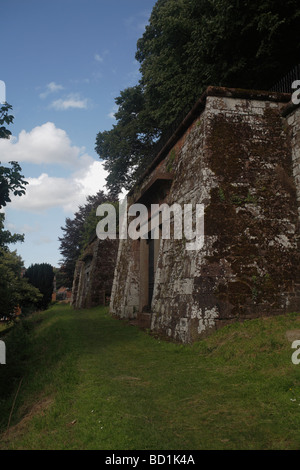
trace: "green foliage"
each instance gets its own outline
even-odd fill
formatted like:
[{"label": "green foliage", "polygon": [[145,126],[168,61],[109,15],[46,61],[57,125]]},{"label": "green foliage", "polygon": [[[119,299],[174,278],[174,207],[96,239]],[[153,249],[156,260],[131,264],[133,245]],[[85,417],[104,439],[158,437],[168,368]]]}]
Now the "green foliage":
[{"label": "green foliage", "polygon": [[12,235],[10,231],[4,229],[4,225],[5,215],[2,213],[0,213],[0,247],[4,247],[8,244],[13,244],[19,242],[23,242],[24,240],[24,235],[17,234],[13,234]]},{"label": "green foliage", "polygon": [[139,85],[134,87],[128,88],[121,92],[121,95],[115,99],[118,109],[115,115],[118,122],[110,131],[98,132],[96,139],[96,145],[95,150],[105,162],[104,168],[110,173],[107,179],[107,185],[110,190],[110,195],[115,198],[123,188],[128,189],[132,186],[132,179],[136,179],[140,173],[141,167],[146,161],[150,161],[153,141],[159,134],[152,119],[148,115],[142,87]]},{"label": "green foliage", "polygon": [[[16,161],[12,161],[8,163],[12,166],[8,167],[0,166],[0,208],[6,206],[7,202],[11,202],[10,195],[12,193],[16,196],[20,196],[25,194],[25,187],[28,183],[24,178],[21,172],[21,167]],[[0,108],[0,125],[3,125],[0,128],[0,138],[9,139],[12,133],[4,127],[3,124],[10,125],[13,121],[13,116],[8,114],[8,111],[13,107],[6,103]]]},{"label": "green foliage", "polygon": [[109,131],[100,132],[96,139],[96,151],[105,162],[105,166],[108,171],[107,186],[116,194],[122,187],[129,189],[155,154],[153,144],[186,107],[191,107],[209,85],[268,90],[280,78],[297,63],[300,52],[298,33],[300,26],[300,8],[298,0],[265,0],[261,1],[223,0],[158,0],[153,9],[146,30],[137,43],[136,59],[140,62],[141,81],[134,87],[124,90],[116,100],[119,109],[116,114],[117,124]]},{"label": "green foliage", "polygon": [[41,292],[42,296],[37,305],[39,309],[43,310],[47,308],[51,301],[53,290],[54,273],[53,268],[50,264],[46,263],[42,263],[40,264],[32,264],[26,271],[25,276],[28,280],[31,285],[35,287]]},{"label": "green foliage", "polygon": [[[10,198],[11,194],[15,196],[22,196],[25,192],[25,188],[28,182],[24,180],[24,177],[21,173],[21,167],[16,161],[10,161],[10,167],[2,166],[0,161],[0,209],[6,206],[8,202],[12,202]],[[8,111],[13,108],[6,103],[0,108],[0,131],[0,138],[10,138],[11,132],[4,127],[3,124],[10,125],[13,121],[13,116],[8,114]],[[5,217],[2,212],[0,215],[0,247],[3,247],[9,244],[24,240],[23,235],[12,235],[8,230],[4,230],[4,223]]]},{"label": "green foliage", "polygon": [[11,202],[10,193],[12,193],[16,196],[22,196],[25,192],[25,187],[28,183],[21,174],[21,168],[19,164],[14,161],[10,162],[11,168],[0,165],[0,208],[6,206],[7,202]]},{"label": "green foliage", "polygon": [[168,172],[171,172],[173,168],[174,161],[176,157],[176,154],[175,149],[172,149],[170,153],[168,158],[167,169]]},{"label": "green foliage", "polygon": [[35,309],[36,306],[41,297],[39,290],[33,287],[21,274],[24,267],[21,257],[17,255],[16,251],[12,252],[0,248],[0,315],[8,318],[13,319],[15,313],[15,309],[19,306],[21,309],[23,315]]},{"label": "green foliage", "polygon": [[223,202],[225,202],[226,199],[224,191],[222,188],[219,188],[218,192],[220,201]]},{"label": "green foliage", "polygon": [[8,114],[9,112],[12,108],[12,106],[7,103],[4,103],[0,108],[0,138],[6,138],[6,139],[10,138],[11,134],[11,133],[3,124],[8,125],[12,123],[14,118],[12,115]]}]

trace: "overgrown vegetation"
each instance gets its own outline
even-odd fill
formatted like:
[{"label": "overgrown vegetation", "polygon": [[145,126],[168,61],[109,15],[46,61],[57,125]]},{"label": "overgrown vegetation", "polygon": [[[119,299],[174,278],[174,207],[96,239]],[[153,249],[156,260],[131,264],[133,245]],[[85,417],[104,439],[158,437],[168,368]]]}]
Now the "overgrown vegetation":
[{"label": "overgrown vegetation", "polygon": [[292,363],[292,341],[300,331],[300,314],[257,319],[231,325],[216,332],[210,337],[191,346],[166,342],[110,316],[104,307],[75,312],[67,306],[56,305],[46,312],[32,315],[4,337],[7,347],[7,365],[0,367],[0,417],[2,434],[0,449],[108,449],[117,450],[266,449],[299,449],[300,391],[299,366]]},{"label": "overgrown vegetation", "polygon": [[17,255],[16,251],[2,250],[0,248],[0,318],[4,318],[8,321],[13,320],[18,308],[20,308],[23,315],[34,312],[42,298],[41,291],[28,282],[28,279],[22,277],[23,262],[20,256]]}]

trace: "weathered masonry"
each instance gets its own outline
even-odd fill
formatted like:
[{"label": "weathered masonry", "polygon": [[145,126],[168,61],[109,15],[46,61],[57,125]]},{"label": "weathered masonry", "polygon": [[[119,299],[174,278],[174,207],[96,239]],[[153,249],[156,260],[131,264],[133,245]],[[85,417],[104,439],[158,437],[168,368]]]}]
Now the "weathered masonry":
[{"label": "weathered masonry", "polygon": [[71,304],[75,309],[88,308],[100,305],[105,305],[109,302],[112,286],[118,245],[116,240],[100,240],[95,236],[90,242],[82,255],[76,264],[73,283]]},{"label": "weathered masonry", "polygon": [[300,198],[300,108],[290,104],[290,95],[275,93],[209,87],[128,196],[128,206],[140,202],[150,208],[155,203],[204,205],[204,246],[198,251],[185,250],[186,239],[133,239],[120,240],[110,306],[111,314],[123,318],[134,319],[152,330],[183,342],[191,342],[215,329],[231,322],[266,315],[273,315],[300,310],[299,242]]}]

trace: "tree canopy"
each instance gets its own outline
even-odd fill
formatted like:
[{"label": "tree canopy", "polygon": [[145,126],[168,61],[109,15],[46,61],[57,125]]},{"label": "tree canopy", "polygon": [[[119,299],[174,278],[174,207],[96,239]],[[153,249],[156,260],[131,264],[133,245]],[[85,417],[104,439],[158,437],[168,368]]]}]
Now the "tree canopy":
[{"label": "tree canopy", "polygon": [[0,249],[0,317],[5,317],[11,320],[14,316],[17,308],[20,307],[22,314],[29,313],[35,309],[42,296],[39,290],[30,284],[26,278],[22,277],[22,273],[24,266],[23,262],[20,256],[17,255],[16,251],[10,252],[12,251]]},{"label": "tree canopy", "polygon": [[298,35],[300,28],[300,6],[298,0],[157,0],[144,33],[137,43],[136,59],[140,62],[141,79],[137,85],[122,91],[115,101],[118,106],[115,125],[110,130],[97,133],[95,150],[105,162],[105,167],[109,173],[107,180],[107,187],[116,194],[123,188],[129,189],[144,169],[155,155],[155,143],[187,106],[191,107],[209,85],[268,90],[299,61],[300,43]]},{"label": "tree canopy", "polygon": [[53,268],[50,264],[46,263],[37,263],[33,264],[26,270],[25,277],[31,285],[38,289],[42,295],[37,304],[37,308],[44,310],[48,307],[51,301],[52,297],[53,289],[54,273]]},{"label": "tree canopy", "polygon": [[16,196],[22,196],[25,192],[25,187],[29,182],[25,181],[23,176],[21,173],[21,167],[16,161],[12,161],[8,163],[12,166],[7,167],[0,165],[0,209],[5,206],[6,206],[8,202],[11,202],[10,195],[12,193]]}]

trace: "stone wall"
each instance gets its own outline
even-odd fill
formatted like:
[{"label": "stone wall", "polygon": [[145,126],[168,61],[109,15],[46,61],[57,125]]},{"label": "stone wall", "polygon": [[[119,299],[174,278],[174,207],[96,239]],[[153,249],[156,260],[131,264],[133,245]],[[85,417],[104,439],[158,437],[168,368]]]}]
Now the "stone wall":
[{"label": "stone wall", "polygon": [[118,245],[117,241],[113,240],[107,240],[103,241],[95,237],[86,248],[83,254],[76,264],[73,283],[71,304],[75,309],[88,308],[100,305],[108,305],[110,298],[116,261]]},{"label": "stone wall", "polygon": [[289,109],[289,95],[209,87],[182,125],[146,172],[142,180],[129,195],[128,203],[141,202],[150,207],[151,203],[186,204],[203,204],[205,208],[204,222],[205,228],[204,246],[198,251],[187,251],[185,238],[174,240],[160,239],[155,246],[155,279],[153,296],[149,306],[147,301],[148,263],[147,240],[120,240],[110,307],[112,315],[146,321],[152,330],[182,342],[191,342],[228,323],[264,315],[273,315],[300,309],[299,260],[299,135],[300,123],[299,108]]},{"label": "stone wall", "polygon": [[289,104],[284,109],[282,114],[286,121],[285,125],[290,135],[291,148],[292,160],[292,165],[293,177],[296,185],[299,219],[300,217],[300,106],[296,106]]}]

